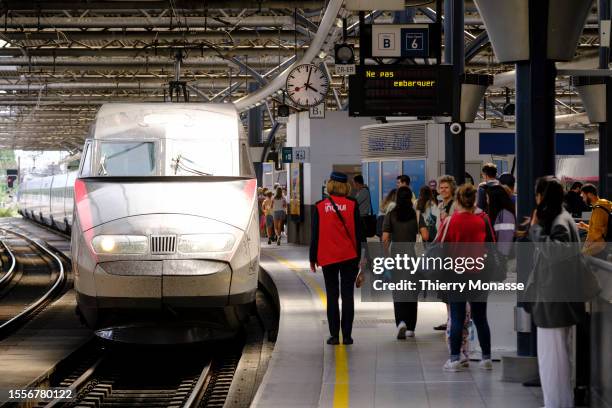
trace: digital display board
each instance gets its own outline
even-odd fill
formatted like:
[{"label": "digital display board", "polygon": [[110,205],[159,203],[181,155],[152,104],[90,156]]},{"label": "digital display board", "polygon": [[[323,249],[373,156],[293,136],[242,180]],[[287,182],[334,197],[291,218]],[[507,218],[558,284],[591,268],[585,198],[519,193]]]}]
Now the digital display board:
[{"label": "digital display board", "polygon": [[449,116],[452,112],[452,67],[448,65],[422,65],[418,66],[404,65],[376,65],[371,66],[359,66],[355,75],[349,76],[349,116]]}]

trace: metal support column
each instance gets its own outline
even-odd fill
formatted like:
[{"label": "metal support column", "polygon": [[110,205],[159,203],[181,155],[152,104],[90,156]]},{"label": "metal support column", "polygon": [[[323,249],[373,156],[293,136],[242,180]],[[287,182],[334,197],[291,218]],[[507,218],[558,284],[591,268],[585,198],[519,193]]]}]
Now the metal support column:
[{"label": "metal support column", "polygon": [[[599,123],[599,188],[600,196],[608,198],[612,190],[612,145],[611,141],[612,135],[612,125],[608,122],[612,116],[612,85],[610,78],[606,78],[606,122]],[[610,58],[610,50],[609,46],[600,46],[599,51],[599,68],[604,69],[608,69]],[[599,21],[610,19],[610,0],[598,0]]]},{"label": "metal support column", "polygon": [[[248,130],[248,138],[249,146],[262,146],[263,130],[263,110],[265,107],[264,105],[250,108],[247,114]],[[262,162],[253,162],[257,179],[258,185],[262,185],[263,170],[263,166]],[[259,84],[253,82],[248,84],[248,92],[253,93],[259,88]]]},{"label": "metal support column", "polygon": [[[517,211],[517,221],[522,222],[525,217],[530,217],[535,205],[535,181],[538,177],[555,174],[555,111],[554,107],[556,70],[554,62],[547,59],[547,22],[549,0],[529,1],[530,60],[516,63],[516,146],[518,206]],[[537,351],[535,329],[532,324],[532,333],[517,333],[517,351],[519,356],[535,356]],[[528,256],[520,256],[518,260],[518,280],[525,282],[530,271]],[[519,308],[521,313],[522,308],[520,303]]]},{"label": "metal support column", "polygon": [[[464,67],[465,63],[464,58],[465,51],[464,38],[464,0],[445,0],[444,5],[444,42],[445,46],[444,51],[444,55],[445,63],[453,64],[453,107],[452,122],[459,122],[460,110],[460,77],[464,72]],[[465,125],[461,124],[461,130],[458,135],[450,132],[450,124],[445,124],[445,173],[454,176],[458,184],[462,184],[465,179]]]}]

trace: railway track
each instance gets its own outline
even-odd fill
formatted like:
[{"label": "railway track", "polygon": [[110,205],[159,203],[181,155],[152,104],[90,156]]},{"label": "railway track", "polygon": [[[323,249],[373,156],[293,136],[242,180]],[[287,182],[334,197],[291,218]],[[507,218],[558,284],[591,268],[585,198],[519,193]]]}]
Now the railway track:
[{"label": "railway track", "polygon": [[[27,400],[8,402],[5,406],[16,407],[139,407],[226,407],[235,408],[249,406],[267,366],[273,347],[273,339],[278,323],[278,316],[270,313],[273,307],[268,295],[260,291],[257,297],[257,315],[252,316],[250,323],[238,337],[231,341],[176,347],[128,347],[94,339],[58,364],[52,374],[44,384],[30,384],[28,388],[58,388],[71,391],[73,398],[69,400]],[[13,234],[6,244],[19,243],[19,232],[33,234],[31,229],[18,223],[0,225],[0,231],[10,228]],[[21,246],[32,248],[36,243],[21,239]],[[46,261],[51,261],[53,253],[45,252]],[[20,262],[16,262],[16,274],[20,273]],[[22,253],[17,251],[16,256],[18,261]],[[54,259],[66,258],[59,254]]]},{"label": "railway track", "polygon": [[112,346],[107,349],[97,346],[90,347],[89,351],[79,356],[79,364],[53,386],[70,390],[71,400],[60,399],[38,403],[37,407],[55,408],[60,407],[152,407],[188,408],[201,407],[223,407],[239,360],[242,347],[240,339],[229,343],[200,345],[177,348],[141,348]]},{"label": "railway track", "polygon": [[25,235],[0,227],[0,231],[5,235],[2,241],[14,264],[9,273],[4,273],[0,287],[0,339],[5,337],[20,327],[48,305],[64,289],[67,278],[66,270],[62,261],[56,254],[41,244]]}]

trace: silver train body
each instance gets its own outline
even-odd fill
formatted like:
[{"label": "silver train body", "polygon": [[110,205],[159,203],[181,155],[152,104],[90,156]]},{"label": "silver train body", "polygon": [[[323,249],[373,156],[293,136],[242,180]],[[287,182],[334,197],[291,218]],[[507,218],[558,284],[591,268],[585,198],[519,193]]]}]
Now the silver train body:
[{"label": "silver train body", "polygon": [[[201,104],[161,104],[108,104],[101,107],[83,150],[80,166],[74,185],[74,214],[71,227],[71,249],[78,308],[87,323],[101,337],[115,341],[161,343],[191,342],[230,335],[247,317],[255,299],[259,265],[259,242],[256,182],[245,134],[233,105]],[[46,212],[26,206],[21,212],[37,215],[44,221]],[[23,190],[22,197],[29,197],[28,192]]]},{"label": "silver train body", "polygon": [[64,174],[30,179],[20,183],[18,194],[18,210],[21,215],[63,232],[68,233],[72,224],[73,210],[73,188],[77,175],[77,171]]}]

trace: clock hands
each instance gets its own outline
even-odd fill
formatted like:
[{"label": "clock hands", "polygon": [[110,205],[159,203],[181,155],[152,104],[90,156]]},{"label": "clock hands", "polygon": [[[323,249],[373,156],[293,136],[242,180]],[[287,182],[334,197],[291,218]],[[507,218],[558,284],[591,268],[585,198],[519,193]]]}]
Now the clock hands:
[{"label": "clock hands", "polygon": [[312,68],[309,67],[308,75],[307,80],[305,86],[306,87],[308,88],[310,84],[310,79],[312,71]]},{"label": "clock hands", "polygon": [[312,87],[310,83],[306,83],[305,86],[308,89],[310,89],[318,93],[320,93],[320,91],[313,87]]}]

